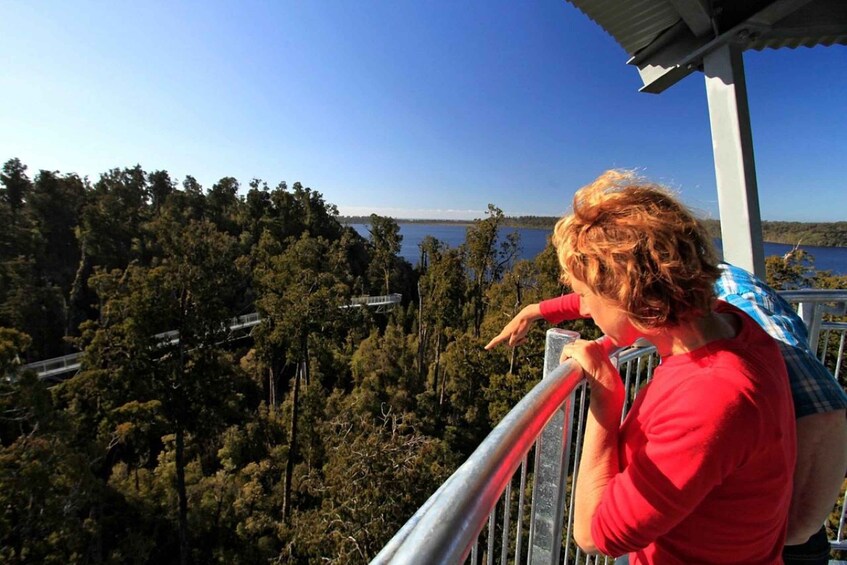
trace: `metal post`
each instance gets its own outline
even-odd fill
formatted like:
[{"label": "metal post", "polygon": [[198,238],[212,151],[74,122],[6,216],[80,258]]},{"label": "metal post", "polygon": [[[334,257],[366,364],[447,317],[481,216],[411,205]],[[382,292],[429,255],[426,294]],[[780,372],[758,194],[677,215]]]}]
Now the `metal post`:
[{"label": "metal post", "polygon": [[798,304],[798,314],[807,327],[809,340],[809,346],[812,352],[817,356],[822,319],[822,304],[818,302],[807,302],[803,301]]},{"label": "metal post", "polygon": [[[561,546],[562,527],[571,431],[572,425],[573,393],[561,408],[557,410],[541,434],[536,445],[535,476],[533,487],[529,542],[528,562],[533,565],[552,565],[558,563]],[[563,346],[579,338],[579,333],[554,328],[547,331],[546,338],[544,369],[545,378],[558,366]]]},{"label": "metal post", "polygon": [[727,44],[707,54],[703,60],[714,156],[724,259],[745,269],[764,279],[765,273],[760,213],[751,128],[741,47],[733,44]]}]

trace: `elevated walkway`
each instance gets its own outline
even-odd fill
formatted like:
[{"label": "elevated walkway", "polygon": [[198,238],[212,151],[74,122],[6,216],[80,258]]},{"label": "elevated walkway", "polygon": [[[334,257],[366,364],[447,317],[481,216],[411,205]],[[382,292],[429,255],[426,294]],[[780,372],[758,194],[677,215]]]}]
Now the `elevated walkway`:
[{"label": "elevated walkway", "polygon": [[[34,370],[41,380],[60,380],[69,374],[77,372],[80,368],[80,361],[81,353],[75,353],[39,361],[21,366],[20,370]],[[364,307],[375,308],[377,312],[384,312],[401,303],[403,294],[394,293],[389,295],[379,296],[362,296],[352,298],[348,305],[343,306],[343,308],[355,308]],[[227,325],[228,332],[227,341],[238,339],[249,335],[252,329],[262,321],[258,312],[254,312],[232,318]],[[173,330],[154,335],[159,340],[161,345],[172,345],[179,342],[179,331]]]},{"label": "elevated walkway", "polygon": [[352,298],[349,305],[342,306],[342,308],[353,308],[366,307],[375,308],[377,312],[384,312],[401,303],[402,299],[402,294],[396,293],[379,296],[364,296]]}]

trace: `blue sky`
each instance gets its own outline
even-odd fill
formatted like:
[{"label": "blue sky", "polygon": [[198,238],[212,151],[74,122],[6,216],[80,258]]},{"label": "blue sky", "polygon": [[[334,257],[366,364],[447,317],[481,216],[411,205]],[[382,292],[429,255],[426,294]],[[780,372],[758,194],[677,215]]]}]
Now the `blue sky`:
[{"label": "blue sky", "polygon": [[[479,217],[490,201],[509,214],[559,215],[566,210],[573,191],[609,167],[639,168],[649,177],[677,188],[687,203],[711,217],[718,217],[706,98],[702,74],[694,74],[661,95],[640,94],[637,70],[624,64],[628,55],[595,24],[563,0],[496,1],[318,0],[290,2],[28,2],[0,0],[0,161],[19,156],[33,174],[41,168],[96,177],[107,169],[140,164],[147,172],[163,168],[180,180],[191,173],[207,188],[222,176],[234,176],[245,186],[255,176],[270,184],[299,181],[321,192],[344,213],[377,213],[399,217]],[[847,47],[747,52],[745,58],[763,219],[847,221]]]}]

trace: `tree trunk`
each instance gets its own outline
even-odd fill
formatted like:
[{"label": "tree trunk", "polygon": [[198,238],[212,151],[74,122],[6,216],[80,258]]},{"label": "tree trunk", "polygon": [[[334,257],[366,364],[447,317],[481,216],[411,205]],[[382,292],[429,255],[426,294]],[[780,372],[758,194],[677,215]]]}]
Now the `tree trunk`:
[{"label": "tree trunk", "polygon": [[[439,376],[440,368],[440,364],[441,342],[442,336],[440,332],[437,337],[436,345],[435,364],[435,368],[434,372],[436,387],[437,385]],[[441,387],[440,392],[439,405],[443,405],[444,399],[446,379],[446,374],[441,380]]]},{"label": "tree trunk", "polygon": [[181,422],[178,422],[176,432],[176,448],[175,459],[178,499],[179,499],[179,527],[180,565],[188,565],[190,562],[190,550],[188,534],[187,509],[187,497],[185,481],[184,429]]},{"label": "tree trunk", "polygon": [[304,381],[305,386],[308,388],[310,384],[310,369],[309,360],[308,339],[304,338],[302,342],[302,374]]},{"label": "tree trunk", "polygon": [[[515,315],[520,309],[522,302],[522,287],[518,279],[516,282],[516,302],[514,308]],[[512,375],[514,374],[514,370],[516,354],[516,347],[512,347],[511,350],[510,359],[509,374]]]},{"label": "tree trunk", "polygon": [[419,382],[426,386],[426,353],[428,338],[428,332],[425,327],[419,334],[418,359],[418,366]]},{"label": "tree trunk", "polygon": [[176,385],[176,404],[177,412],[175,418],[175,456],[176,484],[178,499],[178,529],[180,553],[180,565],[187,565],[191,562],[187,514],[187,495],[185,481],[185,431],[184,427],[185,403],[185,379],[186,361],[184,321],[187,309],[188,297],[184,290],[180,297],[180,305],[181,319],[179,323],[179,332],[180,338],[178,348],[179,363],[176,369],[175,381]]},{"label": "tree trunk", "polygon": [[268,371],[268,403],[269,407],[277,407],[276,393],[275,378],[274,368],[269,366]]},{"label": "tree trunk", "polygon": [[88,279],[93,271],[93,267],[92,262],[86,251],[86,245],[82,244],[80,263],[73,282],[71,288],[68,299],[68,313],[66,323],[66,335],[78,335],[78,325],[88,318],[88,301],[85,297]]},{"label": "tree trunk", "polygon": [[288,456],[285,470],[283,500],[282,517],[285,523],[290,522],[291,494],[294,460],[296,455],[297,439],[297,420],[299,409],[299,385],[301,374],[304,364],[300,362],[295,372],[293,388],[293,403],[290,427],[289,445]]},{"label": "tree trunk", "polygon": [[[425,362],[425,341],[423,321],[423,299],[420,286],[420,281],[417,282],[417,290],[419,299],[418,316],[418,339],[419,343],[418,350],[418,370],[420,382],[426,384],[424,368]],[[423,252],[422,250],[421,265],[423,265]]]}]

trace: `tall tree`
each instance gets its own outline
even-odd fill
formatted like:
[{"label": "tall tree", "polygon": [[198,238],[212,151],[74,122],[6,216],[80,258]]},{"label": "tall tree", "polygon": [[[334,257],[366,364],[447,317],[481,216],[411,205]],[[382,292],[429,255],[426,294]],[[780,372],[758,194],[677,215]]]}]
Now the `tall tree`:
[{"label": "tall tree", "polygon": [[418,314],[421,320],[420,341],[420,356],[421,370],[430,358],[430,344],[434,342],[434,347],[428,367],[429,380],[433,392],[438,396],[439,404],[443,403],[445,393],[441,357],[453,332],[463,332],[462,311],[466,301],[467,280],[465,266],[462,255],[458,249],[447,248],[429,250],[429,266],[420,279],[419,289],[420,297],[420,310]]},{"label": "tall tree", "polygon": [[91,196],[83,210],[80,231],[81,243],[83,247],[82,255],[88,257],[93,263],[109,270],[115,268],[124,268],[131,260],[143,258],[145,241],[141,233],[141,227],[148,214],[147,206],[149,195],[146,175],[139,165],[133,168],[114,169],[102,174],[99,180],[94,184]]},{"label": "tall tree", "polygon": [[503,210],[489,203],[485,219],[475,221],[467,231],[466,240],[462,247],[465,257],[465,263],[472,276],[469,292],[473,335],[479,338],[482,321],[485,311],[484,295],[491,284],[501,278],[504,270],[517,255],[519,248],[519,237],[516,231],[508,234],[503,241],[499,241],[499,231],[504,221]]},{"label": "tall tree", "polygon": [[0,184],[2,184],[2,190],[0,190],[0,198],[4,203],[8,205],[11,212],[11,220],[13,224],[17,224],[20,212],[26,200],[31,187],[30,181],[26,174],[27,166],[22,163],[18,158],[12,158],[5,163],[0,174]]},{"label": "tall tree", "polygon": [[224,177],[213,185],[206,197],[206,211],[209,218],[218,228],[232,235],[236,235],[238,231],[239,202],[238,197],[239,183],[234,177]]},{"label": "tall tree", "polygon": [[147,177],[152,206],[155,214],[159,211],[167,199],[175,191],[175,186],[167,171],[163,170],[159,170],[151,173]]},{"label": "tall tree", "polygon": [[228,321],[232,315],[228,307],[240,276],[236,241],[207,221],[193,221],[185,225],[162,219],[153,226],[164,255],[153,268],[131,265],[125,270],[95,276],[93,282],[103,302],[100,322],[90,326],[84,336],[86,343],[84,372],[69,383],[70,406],[80,397],[72,391],[95,378],[102,382],[93,394],[106,411],[96,429],[107,452],[103,474],[107,480],[118,455],[111,455],[129,435],[124,431],[142,426],[143,419],[156,415],[162,419],[164,431],[173,435],[173,457],[180,563],[190,562],[192,545],[189,531],[186,469],[189,461],[189,439],[193,438],[195,448],[224,429],[232,417],[238,397],[238,372],[220,346],[227,339]]},{"label": "tall tree", "polygon": [[75,174],[61,175],[56,172],[41,170],[35,178],[28,202],[34,224],[39,236],[41,247],[38,257],[39,270],[44,278],[57,285],[64,296],[68,295],[79,263],[80,255],[80,246],[75,232],[80,222],[80,215],[85,201],[87,188],[86,183]]},{"label": "tall tree", "polygon": [[372,280],[376,286],[376,281],[381,281],[381,290],[384,295],[389,294],[391,277],[393,271],[398,260],[397,256],[400,251],[403,237],[400,233],[400,228],[396,221],[389,217],[385,217],[375,214],[371,214],[368,229],[370,236],[371,264]]},{"label": "tall tree", "polygon": [[[256,285],[258,293],[257,307],[266,321],[256,334],[257,348],[272,371],[277,367],[282,374],[286,366],[293,370],[292,393],[294,397],[288,459],[285,476],[283,515],[287,520],[290,516],[291,478],[297,451],[296,423],[299,409],[299,388],[301,379],[308,383],[310,378],[309,339],[313,333],[331,334],[344,315],[344,308],[350,301],[350,280],[345,251],[338,241],[332,242],[305,234],[298,239],[291,241],[285,249],[267,231],[262,237],[257,250]],[[278,375],[271,374],[268,378],[275,379]],[[284,366],[280,361],[284,355]]]}]

